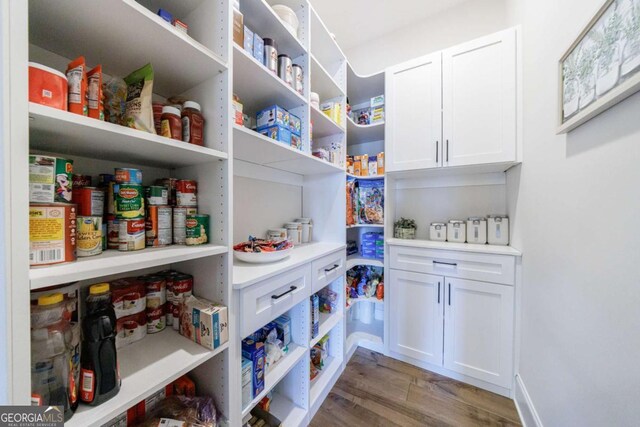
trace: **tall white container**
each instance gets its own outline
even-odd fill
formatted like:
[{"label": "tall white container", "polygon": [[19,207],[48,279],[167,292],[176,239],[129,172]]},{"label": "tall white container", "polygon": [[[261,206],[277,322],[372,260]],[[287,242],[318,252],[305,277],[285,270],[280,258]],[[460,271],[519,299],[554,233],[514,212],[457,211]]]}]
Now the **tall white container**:
[{"label": "tall white container", "polygon": [[467,239],[467,243],[482,244],[487,244],[487,220],[483,217],[470,217],[467,221],[467,234],[466,232]]},{"label": "tall white container", "polygon": [[435,241],[447,241],[447,227],[446,223],[435,222],[430,224],[429,234],[430,240]]},{"label": "tall white container", "polygon": [[488,243],[494,245],[509,245],[509,218],[505,215],[489,215],[487,225],[488,229],[487,236]]},{"label": "tall white container", "polygon": [[451,242],[460,243],[465,243],[466,239],[466,225],[465,221],[459,220],[450,220],[447,226],[447,241]]}]

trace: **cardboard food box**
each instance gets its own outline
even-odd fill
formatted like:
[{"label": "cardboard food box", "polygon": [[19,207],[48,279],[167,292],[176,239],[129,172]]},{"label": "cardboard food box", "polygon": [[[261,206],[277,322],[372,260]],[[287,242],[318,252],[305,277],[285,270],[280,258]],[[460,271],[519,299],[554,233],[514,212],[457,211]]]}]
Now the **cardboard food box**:
[{"label": "cardboard food box", "polygon": [[266,358],[264,343],[245,338],[242,343],[242,357],[251,361],[252,371],[252,398],[261,393],[264,389]]},{"label": "cardboard food box", "polygon": [[186,298],[181,306],[179,324],[180,334],[205,347],[211,349],[216,349],[229,340],[228,320],[228,314],[227,307],[196,297],[192,295]]},{"label": "cardboard food box", "polygon": [[252,374],[253,370],[252,365],[252,361],[244,357],[242,358],[241,373],[242,404],[243,408],[251,402],[253,393]]},{"label": "cardboard food box", "polygon": [[260,131],[263,129],[277,125],[289,129],[289,123],[290,119],[289,112],[283,108],[277,105],[273,105],[257,113],[257,130]]}]

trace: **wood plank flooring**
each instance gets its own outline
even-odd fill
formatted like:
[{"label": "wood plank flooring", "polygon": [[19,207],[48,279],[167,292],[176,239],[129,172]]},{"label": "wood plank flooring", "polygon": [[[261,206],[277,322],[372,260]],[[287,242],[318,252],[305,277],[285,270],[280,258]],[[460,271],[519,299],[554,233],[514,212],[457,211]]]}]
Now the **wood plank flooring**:
[{"label": "wood plank flooring", "polygon": [[413,366],[359,347],[339,379],[310,424],[311,427],[337,427],[444,426],[521,426],[520,421],[513,401],[509,399]]}]

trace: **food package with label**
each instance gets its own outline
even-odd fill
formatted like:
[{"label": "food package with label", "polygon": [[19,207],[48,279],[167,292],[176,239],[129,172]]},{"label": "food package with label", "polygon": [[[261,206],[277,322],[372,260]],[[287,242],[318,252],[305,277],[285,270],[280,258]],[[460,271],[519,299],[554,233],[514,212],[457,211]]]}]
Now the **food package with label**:
[{"label": "food package with label", "polygon": [[203,346],[210,349],[215,349],[227,342],[229,338],[228,321],[228,314],[227,307],[213,303],[204,299],[191,295],[186,298],[181,305],[179,323],[179,330],[182,335]]},{"label": "food package with label", "polygon": [[290,124],[289,123],[290,119],[289,112],[283,108],[277,105],[273,105],[269,107],[264,109],[257,113],[256,117],[257,123],[257,130],[259,131],[263,129],[271,127],[275,125],[285,128],[289,129]]}]

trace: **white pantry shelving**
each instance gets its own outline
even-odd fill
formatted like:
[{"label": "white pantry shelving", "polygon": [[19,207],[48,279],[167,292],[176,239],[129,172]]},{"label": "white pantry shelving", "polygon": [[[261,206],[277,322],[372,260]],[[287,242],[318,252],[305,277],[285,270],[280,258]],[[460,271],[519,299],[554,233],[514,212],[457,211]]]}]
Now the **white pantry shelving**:
[{"label": "white pantry shelving", "polygon": [[343,88],[344,83],[340,84],[334,80],[334,78],[323,66],[312,53],[311,55],[311,85],[312,91],[319,94],[321,102],[328,100],[345,96],[345,92]]},{"label": "white pantry shelving", "polygon": [[350,178],[352,178],[360,180],[367,180],[384,179],[384,175],[375,175],[359,176],[348,173],[347,172],[347,176]]},{"label": "white pantry shelving", "polygon": [[326,335],[338,324],[342,321],[342,311],[338,311],[334,313],[320,313],[319,327],[319,331],[316,337],[311,340],[309,344],[311,348],[316,345],[319,340]]},{"label": "white pantry shelving", "polygon": [[322,112],[313,106],[310,107],[311,116],[311,120],[313,123],[313,138],[322,138],[333,135],[343,133],[345,132],[345,129]]},{"label": "white pantry shelving", "polygon": [[356,124],[351,118],[347,118],[347,138],[349,145],[355,145],[364,143],[384,140],[385,128],[385,121],[378,122],[368,125],[362,125]]},{"label": "white pantry shelving", "polygon": [[511,246],[507,246],[483,244],[455,243],[453,242],[444,242],[425,240],[414,240],[393,238],[387,240],[387,243],[392,246],[402,246],[431,249],[446,250],[461,252],[467,252],[493,254],[498,255],[521,256],[522,254],[519,250]]},{"label": "white pantry shelving", "polygon": [[384,262],[378,259],[368,258],[362,257],[357,254],[347,257],[347,262],[346,267],[347,271],[355,266],[364,265],[372,266],[377,267],[384,267]]}]

